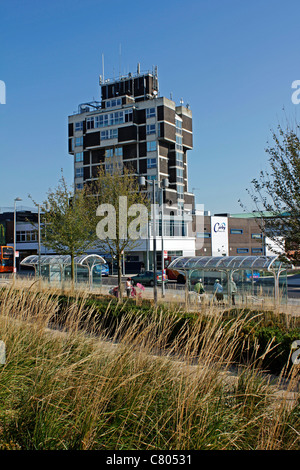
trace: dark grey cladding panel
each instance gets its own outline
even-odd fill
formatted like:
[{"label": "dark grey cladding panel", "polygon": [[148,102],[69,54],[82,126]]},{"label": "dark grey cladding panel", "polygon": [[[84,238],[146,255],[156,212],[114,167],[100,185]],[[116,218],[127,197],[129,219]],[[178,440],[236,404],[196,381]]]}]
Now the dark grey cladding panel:
[{"label": "dark grey cladding panel", "polygon": [[88,167],[84,167],[84,180],[89,179],[90,177],[90,166],[86,166]]},{"label": "dark grey cladding panel", "polygon": [[164,106],[158,106],[157,109],[157,119],[158,121],[162,121],[164,118]]},{"label": "dark grey cladding panel", "polygon": [[133,126],[120,127],[118,130],[118,141],[121,142],[135,140],[137,139],[137,127],[133,125]]},{"label": "dark grey cladding panel", "polygon": [[166,123],[168,122],[164,122],[163,125],[164,130],[163,131],[163,137],[168,140],[174,141],[174,142],[176,141],[175,130],[175,126],[171,126],[173,125]]},{"label": "dark grey cladding panel", "polygon": [[146,122],[146,113],[145,109],[140,109],[142,110],[135,110],[134,115],[134,122],[138,124],[145,124]]},{"label": "dark grey cladding panel", "polygon": [[169,166],[175,166],[176,162],[176,154],[173,150],[172,152],[169,152],[168,158]]},{"label": "dark grey cladding panel", "polygon": [[162,142],[162,140],[159,144],[159,153],[162,157],[163,156],[167,157],[169,153],[169,147],[168,143]]},{"label": "dark grey cladding panel", "polygon": [[90,163],[90,152],[88,151],[84,151],[84,165],[89,165]]},{"label": "dark grey cladding panel", "polygon": [[185,204],[191,205],[194,206],[195,202],[195,197],[196,196],[192,195],[185,194],[184,196]]},{"label": "dark grey cladding panel", "polygon": [[133,80],[131,79],[126,79],[128,80],[123,80],[118,82],[114,82],[109,84],[105,84],[101,86],[101,94],[102,100],[110,99],[116,97],[127,95],[132,95],[133,91]]},{"label": "dark grey cladding panel", "polygon": [[68,152],[70,153],[74,153],[72,149],[72,138],[69,138],[68,141]]},{"label": "dark grey cladding panel", "polygon": [[100,165],[92,165],[91,170],[91,177],[93,178],[97,178],[99,175]]},{"label": "dark grey cladding panel", "polygon": [[164,191],[165,193],[165,200],[167,204],[170,203],[174,203],[172,204],[176,203],[177,199],[177,197],[176,193],[171,191],[166,190]]},{"label": "dark grey cladding panel", "polygon": [[125,160],[138,157],[137,156],[137,144],[133,143],[135,144],[131,144],[125,145],[123,147],[123,159]]},{"label": "dark grey cladding panel", "polygon": [[129,95],[138,96],[145,96],[145,98],[147,94],[152,94],[155,89],[157,88],[156,83],[153,82],[153,78],[148,75],[132,78],[128,77],[126,80],[122,80],[102,85],[101,88],[101,96],[102,100],[105,100],[118,97],[119,96]]},{"label": "dark grey cladding panel", "polygon": [[183,114],[184,115],[181,115],[183,121],[182,125],[183,129],[185,129],[191,132],[192,132],[192,118],[189,117]]},{"label": "dark grey cladding panel", "polygon": [[168,160],[164,159],[165,158],[160,158],[159,162],[159,166],[160,172],[165,173],[163,174],[168,174]]},{"label": "dark grey cladding panel", "polygon": [[193,147],[193,135],[191,133],[183,131],[182,135],[183,137],[183,146],[191,148]]},{"label": "dark grey cladding panel", "polygon": [[124,166],[131,172],[134,173],[138,172],[137,171],[137,161],[135,160],[133,161],[125,161],[125,162],[123,161]]},{"label": "dark grey cladding panel", "polygon": [[89,133],[84,136],[84,146],[85,148],[90,147],[95,147],[100,145],[100,132],[91,132],[93,133]]},{"label": "dark grey cladding panel", "polygon": [[139,162],[139,172],[142,173],[147,173],[147,160],[145,157],[144,159],[140,159]]},{"label": "dark grey cladding panel", "polygon": [[167,171],[169,171],[169,180],[172,184],[172,182],[176,182],[176,170],[175,168],[171,168]]},{"label": "dark grey cladding panel", "polygon": [[147,146],[146,142],[142,142],[140,143],[139,144],[139,157],[143,157],[147,155]]},{"label": "dark grey cladding panel", "polygon": [[73,137],[74,133],[74,127],[73,123],[69,123],[68,128],[68,133],[69,137]]},{"label": "dark grey cladding panel", "polygon": [[175,124],[175,110],[167,107],[165,105],[164,110],[164,120],[169,122],[173,124]]},{"label": "dark grey cladding panel", "polygon": [[92,162],[93,164],[97,163],[104,162],[105,156],[105,148],[99,148],[101,149],[92,150]]},{"label": "dark grey cladding panel", "polygon": [[146,140],[146,126],[144,125],[138,127],[138,131],[139,141]]},{"label": "dark grey cladding panel", "polygon": [[162,121],[164,120],[169,122],[173,124],[175,124],[175,110],[163,105],[157,107],[157,117],[158,121]]}]

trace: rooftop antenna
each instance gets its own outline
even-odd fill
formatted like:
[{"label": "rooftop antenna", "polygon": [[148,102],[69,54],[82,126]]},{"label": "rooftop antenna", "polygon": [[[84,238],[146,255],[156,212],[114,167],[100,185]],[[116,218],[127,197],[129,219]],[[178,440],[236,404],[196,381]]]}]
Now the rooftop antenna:
[{"label": "rooftop antenna", "polygon": [[121,76],[121,42],[119,45],[119,79]]},{"label": "rooftop antenna", "polygon": [[104,77],[104,54],[102,54],[102,74],[103,84],[105,80]]},{"label": "rooftop antenna", "polygon": [[138,63],[137,66],[137,74],[140,75],[140,63]]}]

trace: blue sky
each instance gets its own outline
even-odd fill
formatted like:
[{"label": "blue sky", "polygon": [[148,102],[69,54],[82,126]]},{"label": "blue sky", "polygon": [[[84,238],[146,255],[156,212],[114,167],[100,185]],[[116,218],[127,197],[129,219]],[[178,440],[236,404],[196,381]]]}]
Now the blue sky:
[{"label": "blue sky", "polygon": [[143,71],[157,65],[161,96],[170,97],[170,92],[178,105],[181,98],[190,105],[193,114],[194,148],[189,154],[189,189],[195,188],[196,201],[212,212],[242,212],[238,200],[248,201],[246,190],[250,183],[267,165],[266,145],[271,136],[270,130],[286,118],[298,119],[299,107],[291,102],[292,82],[300,79],[299,60],[300,29],[299,24],[300,4],[298,0],[225,0],[145,1],[59,0],[0,0],[0,79],[6,83],[6,105],[0,105],[0,145],[1,167],[0,207],[12,206],[15,197],[22,197],[23,205],[30,206],[29,192],[38,203],[44,201],[48,189],[56,186],[62,169],[69,184],[73,183],[73,162],[67,148],[67,116],[75,111],[79,103],[100,98],[99,76],[102,72],[102,53],[104,57],[105,79],[121,73],[135,72],[139,61]]}]

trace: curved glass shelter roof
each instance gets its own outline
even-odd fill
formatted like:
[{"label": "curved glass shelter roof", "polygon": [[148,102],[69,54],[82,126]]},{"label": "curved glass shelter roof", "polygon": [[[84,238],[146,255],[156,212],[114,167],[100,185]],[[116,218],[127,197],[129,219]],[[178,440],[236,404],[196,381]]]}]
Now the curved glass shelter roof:
[{"label": "curved glass shelter roof", "polygon": [[[41,255],[40,257],[37,255],[30,255],[22,260],[20,264],[27,266],[32,266],[34,267],[39,265],[40,262],[41,265],[57,265],[66,266],[71,264],[71,255]],[[75,264],[89,267],[101,264],[105,264],[106,262],[103,257],[97,254],[92,254],[86,255],[78,256],[74,258]]]},{"label": "curved glass shelter roof", "polygon": [[278,256],[222,256],[218,257],[202,256],[193,256],[191,257],[181,257],[177,258],[170,263],[167,269],[174,269],[191,270],[195,269],[202,270],[222,270],[226,271],[242,269],[246,270],[250,269],[261,270],[293,269],[293,265],[290,263],[281,261]]}]

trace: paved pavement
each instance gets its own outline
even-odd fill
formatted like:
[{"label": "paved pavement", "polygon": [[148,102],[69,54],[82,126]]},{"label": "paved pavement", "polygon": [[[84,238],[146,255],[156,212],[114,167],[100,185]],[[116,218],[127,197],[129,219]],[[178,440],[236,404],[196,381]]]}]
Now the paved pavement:
[{"label": "paved pavement", "polygon": [[[300,306],[300,274],[296,274],[288,277],[288,304],[292,306]],[[180,302],[184,301],[185,291],[185,285],[179,285],[174,281],[169,281],[166,285],[166,300],[168,299],[175,302]],[[101,290],[103,293],[107,293],[111,286],[116,286],[118,281],[117,279],[117,275],[110,275],[110,276],[102,278],[102,286]],[[149,287],[146,287],[142,297],[153,298],[153,288]],[[12,282],[4,278],[0,276],[0,286]],[[127,278],[133,276],[133,274],[128,274],[130,275],[122,276],[122,282],[126,283],[125,282]],[[24,272],[17,275],[21,278],[25,276],[28,277],[28,273]],[[162,286],[158,285],[158,298],[162,297],[161,296],[161,287]]]}]

